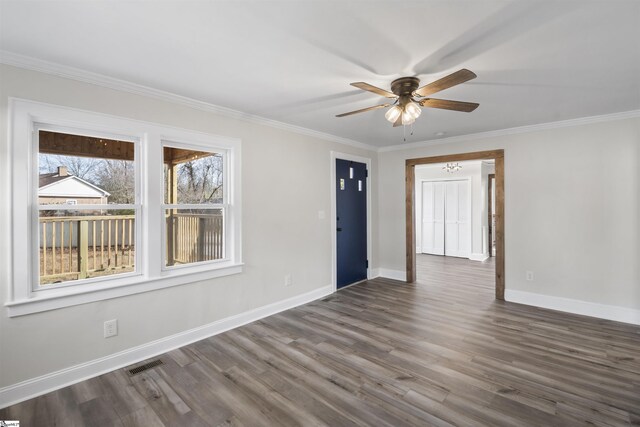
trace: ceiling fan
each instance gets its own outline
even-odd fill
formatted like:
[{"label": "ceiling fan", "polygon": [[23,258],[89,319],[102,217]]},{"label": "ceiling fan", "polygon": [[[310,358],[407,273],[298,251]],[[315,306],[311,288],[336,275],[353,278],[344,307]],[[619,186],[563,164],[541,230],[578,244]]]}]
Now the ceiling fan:
[{"label": "ceiling fan", "polygon": [[386,119],[392,123],[394,127],[402,125],[410,125],[421,115],[421,107],[437,108],[465,112],[472,112],[478,107],[478,103],[456,101],[432,98],[427,96],[476,78],[476,74],[467,69],[462,69],[431,83],[419,88],[420,80],[415,77],[404,77],[394,80],[391,84],[391,92],[387,91],[364,82],[351,83],[352,86],[395,100],[392,104],[387,103],[349,112],[336,115],[336,117],[343,117],[351,115],[383,108],[391,107],[385,114]]}]

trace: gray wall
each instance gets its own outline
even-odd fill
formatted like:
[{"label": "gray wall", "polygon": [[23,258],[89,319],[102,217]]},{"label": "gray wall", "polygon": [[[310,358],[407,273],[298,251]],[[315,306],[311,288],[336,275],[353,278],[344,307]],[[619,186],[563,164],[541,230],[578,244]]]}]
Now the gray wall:
[{"label": "gray wall", "polygon": [[[405,272],[405,250],[404,159],[505,148],[505,206],[506,290],[511,289],[602,304],[640,309],[640,180],[639,176],[640,154],[640,118],[633,118],[505,136],[487,138],[379,153],[379,267]],[[534,281],[525,281],[525,271],[534,271]]]},{"label": "gray wall", "polygon": [[[0,388],[99,358],[331,284],[331,229],[329,219],[318,220],[318,210],[330,212],[329,161],[331,149],[372,158],[373,268],[405,271],[404,162],[406,158],[504,148],[506,183],[506,282],[509,289],[640,309],[640,189],[638,166],[640,162],[640,119],[629,119],[394,151],[376,153],[262,125],[234,119],[146,97],[7,66],[0,66],[0,171],[7,171],[7,97],[14,96],[242,139],[243,233],[244,270],[242,274],[109,300],[8,319],[4,305],[9,287],[6,274],[11,232],[8,220],[10,205],[8,179],[0,182]],[[105,340],[102,336],[103,321],[115,318],[119,320],[119,336]],[[295,285],[286,288],[283,283],[285,273],[292,273]],[[525,282],[525,270],[535,271],[535,282]]]},{"label": "gray wall", "polygon": [[[228,118],[180,105],[8,66],[0,66],[0,170],[7,170],[7,97],[11,96],[99,112],[242,139],[242,225],[244,270],[242,274],[109,300],[8,319],[3,303],[7,300],[8,287],[6,274],[10,234],[8,219],[10,205],[7,179],[0,180],[0,281],[0,388],[98,358],[262,306],[330,285],[331,281],[330,178],[330,150],[373,158],[372,169],[376,168],[376,153],[266,126]],[[119,319],[119,336],[107,340],[102,337],[103,321],[114,318]],[[293,287],[284,287],[284,275],[292,273]],[[372,268],[376,265],[377,242],[374,235]],[[318,219],[318,210],[327,212],[327,219]],[[377,217],[373,211],[372,228],[377,229]],[[372,189],[377,187],[375,172],[372,178]],[[378,204],[373,193],[373,207]]]}]

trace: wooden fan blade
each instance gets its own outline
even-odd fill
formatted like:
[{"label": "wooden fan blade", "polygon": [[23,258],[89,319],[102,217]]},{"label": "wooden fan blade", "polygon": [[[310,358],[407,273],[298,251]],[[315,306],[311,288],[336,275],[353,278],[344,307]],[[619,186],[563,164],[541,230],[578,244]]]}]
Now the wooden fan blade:
[{"label": "wooden fan blade", "polygon": [[413,96],[419,96],[424,97],[443,90],[476,78],[476,74],[467,69],[462,69],[431,83],[419,88],[413,92]]},{"label": "wooden fan blade", "polygon": [[393,124],[393,127],[397,127],[402,125],[402,116],[401,114]]},{"label": "wooden fan blade", "polygon": [[388,104],[383,104],[362,109],[349,112],[336,115],[336,117],[343,117],[351,115],[365,112],[382,108],[385,108],[390,106],[390,104],[386,103]]},{"label": "wooden fan blade", "polygon": [[465,102],[430,98],[428,98],[420,101],[419,102],[420,105],[426,107],[444,109],[456,111],[467,112],[471,112],[475,110],[479,105],[478,103]]},{"label": "wooden fan blade", "polygon": [[355,83],[351,83],[351,85],[358,88],[362,90],[368,91],[389,98],[397,98],[398,96],[390,92],[371,85],[367,83],[363,82],[353,82]]}]

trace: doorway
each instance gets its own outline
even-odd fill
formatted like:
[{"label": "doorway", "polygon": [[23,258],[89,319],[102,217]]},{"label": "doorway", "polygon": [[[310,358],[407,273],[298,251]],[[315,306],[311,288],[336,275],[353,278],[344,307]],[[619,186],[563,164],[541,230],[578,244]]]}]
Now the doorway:
[{"label": "doorway", "polygon": [[[495,297],[500,300],[504,300],[504,173],[504,150],[493,150],[489,151],[468,153],[412,159],[407,159],[405,164],[406,184],[406,272],[407,282],[412,283],[416,281],[416,216],[415,212],[416,202],[416,166],[423,165],[430,165],[441,163],[462,162],[476,160],[495,160],[495,189],[493,202],[495,206],[493,234],[491,240],[484,234],[486,240],[495,241],[495,259],[491,260],[495,263]],[[481,247],[486,248],[488,243],[483,242]]]}]

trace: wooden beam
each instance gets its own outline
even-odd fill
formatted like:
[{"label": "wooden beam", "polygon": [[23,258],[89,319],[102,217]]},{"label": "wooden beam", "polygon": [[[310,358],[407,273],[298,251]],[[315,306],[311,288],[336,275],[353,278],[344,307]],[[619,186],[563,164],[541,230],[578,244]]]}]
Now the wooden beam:
[{"label": "wooden beam", "polygon": [[134,143],[127,141],[122,141],[110,139],[59,133],[41,130],[39,133],[39,153],[69,156],[88,157],[117,160],[134,161],[135,148]]},{"label": "wooden beam", "polygon": [[496,257],[495,261],[496,279],[496,299],[500,300],[504,300],[505,286],[505,245],[504,232],[505,228],[504,209],[504,156],[500,156],[495,158],[495,184],[496,228],[495,232],[496,240]]},{"label": "wooden beam", "polygon": [[184,149],[169,147],[164,147],[163,153],[164,157],[164,163],[173,165],[211,156],[216,154],[210,152],[196,151],[188,149]]},{"label": "wooden beam", "polygon": [[491,151],[486,151],[465,153],[427,157],[411,159],[406,160],[406,165],[414,165],[438,163],[458,162],[472,160],[489,160],[504,156],[504,150],[489,150]]},{"label": "wooden beam", "polygon": [[[167,222],[167,265],[171,266],[175,264],[176,255],[177,239],[176,233],[178,232],[175,221],[177,212],[177,209],[169,209],[168,213],[165,217]],[[168,199],[166,203],[174,205],[178,203],[178,192],[177,177],[178,167],[176,163],[171,163],[168,168],[167,181],[165,184],[167,187],[167,195]],[[171,150],[171,148],[165,146],[165,150],[168,148]]]},{"label": "wooden beam", "polygon": [[408,283],[412,283],[416,281],[416,265],[415,261],[416,257],[415,252],[416,248],[415,241],[415,220],[414,216],[415,190],[415,166],[407,163],[405,168],[405,172],[406,216],[406,263],[407,267],[406,272],[406,280]]}]

